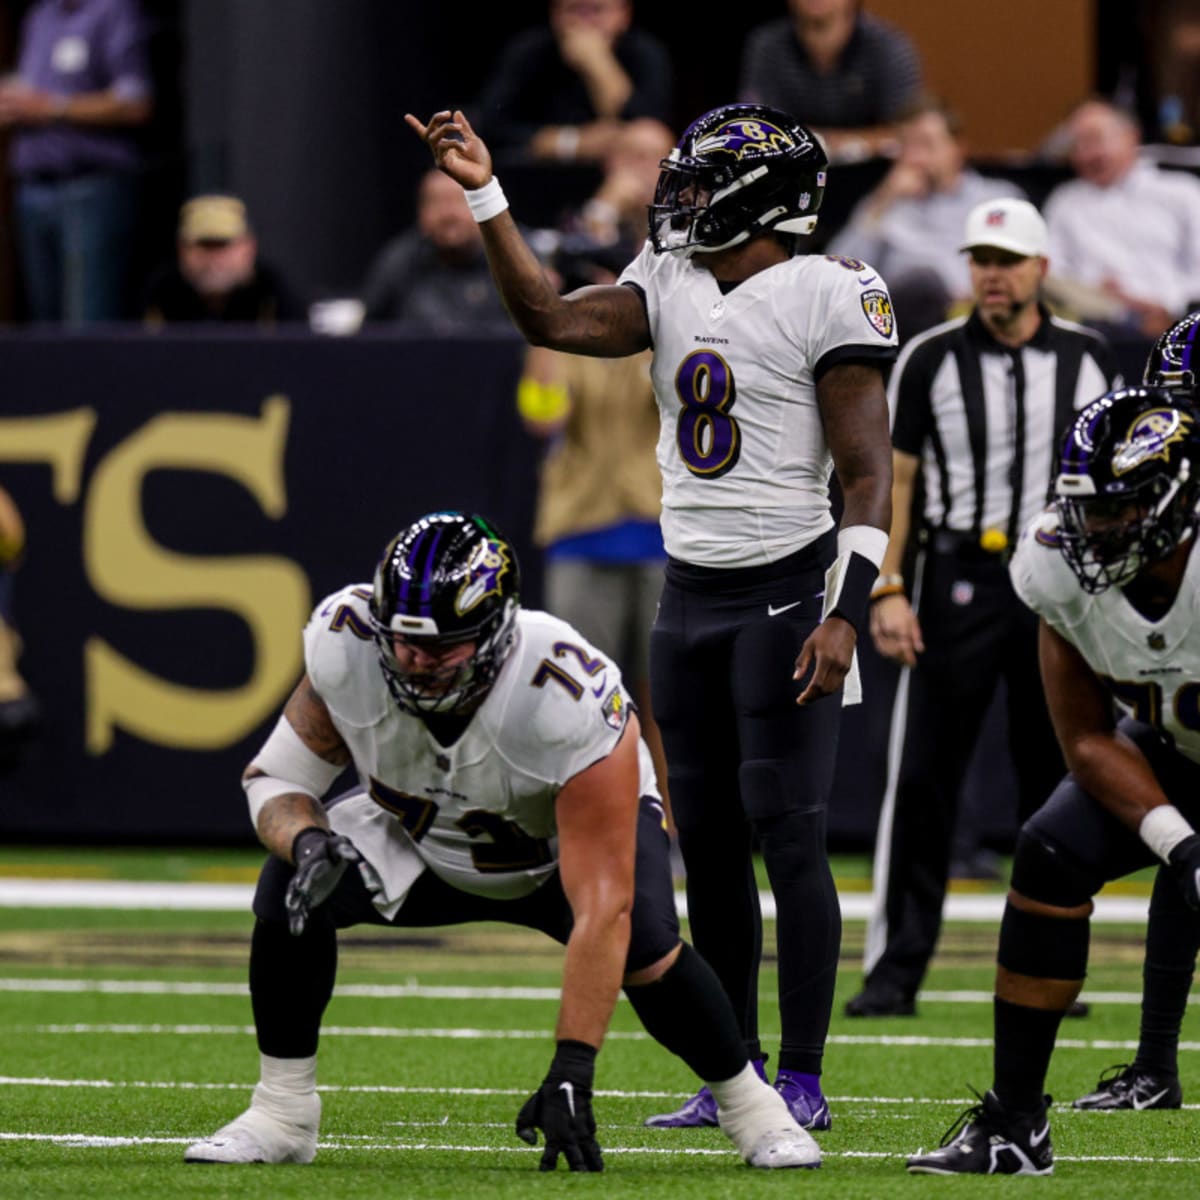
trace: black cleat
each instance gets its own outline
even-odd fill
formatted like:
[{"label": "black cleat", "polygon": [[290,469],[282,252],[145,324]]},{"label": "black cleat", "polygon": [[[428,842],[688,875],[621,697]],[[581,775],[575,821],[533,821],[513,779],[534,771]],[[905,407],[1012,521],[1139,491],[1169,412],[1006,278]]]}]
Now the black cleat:
[{"label": "black cleat", "polygon": [[846,1002],[844,1012],[847,1017],[871,1017],[914,1016],[916,1012],[915,999],[893,984],[867,982],[862,991]]},{"label": "black cleat", "polygon": [[989,1090],[978,1104],[964,1112],[943,1137],[940,1147],[928,1153],[920,1153],[908,1159],[907,1168],[910,1173],[939,1174],[1007,1174],[1048,1175],[1053,1173],[1053,1155],[1047,1111],[1051,1097],[1045,1097],[1042,1111],[1032,1114],[1012,1114],[1004,1109],[993,1091]]},{"label": "black cleat", "polygon": [[1120,1064],[1106,1070],[1101,1076],[1094,1091],[1073,1101],[1074,1109],[1094,1111],[1177,1109],[1182,1105],[1182,1090],[1178,1077],[1156,1074],[1133,1065]]}]

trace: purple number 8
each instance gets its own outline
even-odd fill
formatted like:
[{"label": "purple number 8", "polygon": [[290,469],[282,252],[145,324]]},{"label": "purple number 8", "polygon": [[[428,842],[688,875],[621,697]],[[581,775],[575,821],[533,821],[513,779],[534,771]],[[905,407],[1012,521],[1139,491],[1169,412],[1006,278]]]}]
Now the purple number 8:
[{"label": "purple number 8", "polygon": [[726,473],[737,464],[741,447],[740,427],[736,419],[728,415],[736,400],[736,391],[732,372],[727,362],[712,350],[698,350],[687,356],[676,374],[676,391],[682,406],[678,417],[676,438],[681,458],[690,472],[702,478],[716,478]]}]

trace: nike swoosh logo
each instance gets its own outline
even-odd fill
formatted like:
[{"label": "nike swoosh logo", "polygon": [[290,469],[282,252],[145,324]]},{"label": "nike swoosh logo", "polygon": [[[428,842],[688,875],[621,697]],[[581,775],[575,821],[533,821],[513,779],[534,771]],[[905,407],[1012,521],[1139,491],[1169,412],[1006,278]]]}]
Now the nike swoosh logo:
[{"label": "nike swoosh logo", "polygon": [[1136,1097],[1133,1098],[1132,1105],[1135,1110],[1142,1110],[1150,1108],[1168,1093],[1165,1088],[1143,1101],[1139,1101]]},{"label": "nike swoosh logo", "polygon": [[605,687],[606,681],[606,674],[597,686],[592,689],[593,695],[598,698],[601,697]]},{"label": "nike swoosh logo", "polygon": [[1030,1145],[1034,1147],[1040,1146],[1047,1138],[1049,1131],[1049,1123],[1047,1121],[1039,1132],[1031,1132],[1029,1136]]},{"label": "nike swoosh logo", "polygon": [[567,1080],[559,1084],[559,1090],[566,1092],[567,1103],[572,1119],[576,1114],[574,1100],[574,1093],[573,1084]]},{"label": "nike swoosh logo", "polygon": [[865,285],[871,283],[877,279],[876,275],[871,276],[864,279],[860,277],[858,281],[861,285]]},{"label": "nike swoosh logo", "polygon": [[780,614],[803,603],[803,601],[798,601],[777,607],[768,603],[768,616],[774,616]]}]

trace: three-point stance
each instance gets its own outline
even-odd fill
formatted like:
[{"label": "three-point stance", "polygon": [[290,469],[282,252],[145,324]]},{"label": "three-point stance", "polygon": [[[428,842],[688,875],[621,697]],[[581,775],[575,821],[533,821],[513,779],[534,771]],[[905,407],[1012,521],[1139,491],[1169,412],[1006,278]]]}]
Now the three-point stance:
[{"label": "three-point stance", "polygon": [[[1055,484],[1056,509],[1035,519],[1024,531],[1010,567],[1015,590],[1040,616],[1040,661],[1050,711],[1070,774],[1020,830],[999,941],[995,1000],[994,1083],[955,1138],[936,1150],[909,1158],[908,1170],[919,1173],[1048,1174],[1054,1170],[1044,1083],[1062,1014],[1078,994],[1086,972],[1092,898],[1106,882],[1161,861],[1174,876],[1176,908],[1200,909],[1200,651],[1200,628],[1195,601],[1200,582],[1200,556],[1193,553],[1200,506],[1200,413],[1177,394],[1151,387],[1108,392],[1079,413],[1064,439]],[[1126,714],[1114,720],[1113,700]]]},{"label": "three-point stance", "polygon": [[[556,1052],[545,1080],[519,1112],[515,1131],[532,1145],[545,1133],[544,1170],[553,1170],[561,1153],[572,1170],[602,1170],[591,1101],[594,1064],[621,985],[649,1032],[708,1081],[720,1104],[720,1125],[750,1166],[819,1167],[819,1148],[749,1064],[732,1009],[712,970],[678,935],[662,806],[634,711],[616,665],[560,619],[518,607],[518,566],[512,546],[486,519],[436,512],[407,527],[387,547],[371,585],[348,586],[320,603],[305,630],[306,673],[243,779],[256,829],[271,853],[257,886],[249,978],[262,1073],[249,1110],[184,1153],[188,1162],[310,1162],[315,1155],[321,1106],[315,1083],[320,1020],[334,988],[338,929],[362,923],[408,927],[500,920],[541,930],[566,945]],[[324,806],[320,799],[350,762],[360,786]]]},{"label": "three-point stance", "polygon": [[[782,1038],[776,1084],[801,1125],[827,1129],[831,1117],[819,1083],[840,945],[840,911],[825,851],[825,826],[840,720],[839,702],[813,703],[842,691],[886,544],[890,517],[891,455],[883,377],[897,345],[890,297],[876,271],[858,260],[798,254],[797,237],[813,230],[824,191],[826,158],[812,132],[787,115],[759,104],[719,107],[692,123],[662,165],[646,246],[616,283],[559,295],[517,230],[485,147],[461,113],[439,112],[426,124],[408,116],[443,170],[462,185],[481,228],[494,279],[516,324],[530,342],[577,354],[618,357],[653,348],[652,377],[659,409],[666,581],[651,641],[651,700],[663,737],[672,803],[688,878],[689,915],[697,949],[714,967],[738,1014],[748,1054],[764,1070],[757,1026],[757,975],[763,932],[750,850],[757,838],[776,900]],[[650,1121],[659,1127],[714,1124],[717,1105],[705,1089],[678,1111]],[[835,536],[828,485],[835,467],[845,500],[842,526]]]}]

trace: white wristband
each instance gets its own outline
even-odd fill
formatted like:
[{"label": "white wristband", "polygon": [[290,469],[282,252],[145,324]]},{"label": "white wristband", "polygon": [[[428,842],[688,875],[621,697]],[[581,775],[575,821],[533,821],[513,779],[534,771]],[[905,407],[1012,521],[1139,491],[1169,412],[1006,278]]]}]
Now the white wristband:
[{"label": "white wristband", "polygon": [[1139,837],[1155,854],[1165,862],[1169,861],[1170,852],[1181,842],[1196,831],[1176,807],[1166,804],[1151,808],[1142,819],[1138,829]]},{"label": "white wristband", "polygon": [[854,552],[866,558],[878,569],[881,565],[887,548],[889,537],[886,531],[867,525],[856,525],[840,529],[837,536],[838,557]]},{"label": "white wristband", "polygon": [[482,223],[495,217],[510,207],[497,178],[493,176],[482,188],[472,190],[464,189],[464,195],[473,217],[477,223]]}]

